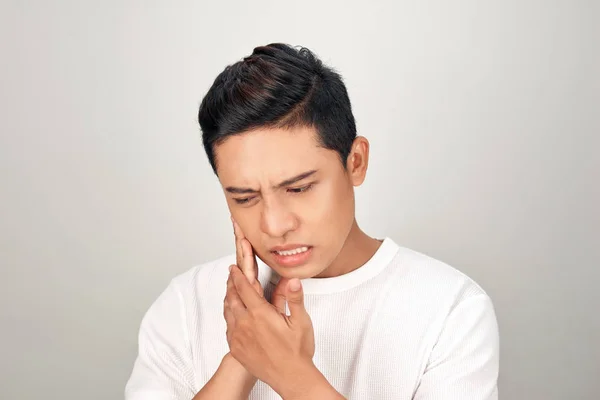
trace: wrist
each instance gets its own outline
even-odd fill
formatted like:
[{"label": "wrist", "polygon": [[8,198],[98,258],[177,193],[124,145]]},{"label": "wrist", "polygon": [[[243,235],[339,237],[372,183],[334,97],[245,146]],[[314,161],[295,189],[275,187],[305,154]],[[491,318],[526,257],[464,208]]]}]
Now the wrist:
[{"label": "wrist", "polygon": [[306,366],[296,374],[293,381],[289,381],[285,383],[278,392],[281,397],[286,400],[331,399],[344,399],[331,385],[315,365],[311,364]]},{"label": "wrist", "polygon": [[229,353],[227,353],[223,358],[219,367],[219,371],[226,377],[229,382],[236,382],[243,390],[245,392],[249,393],[257,381],[257,378],[248,372],[246,368]]},{"label": "wrist", "polygon": [[228,353],[223,358],[217,370],[211,378],[194,397],[194,400],[222,398],[242,400],[247,399],[257,380],[250,374],[246,370],[239,362]]}]

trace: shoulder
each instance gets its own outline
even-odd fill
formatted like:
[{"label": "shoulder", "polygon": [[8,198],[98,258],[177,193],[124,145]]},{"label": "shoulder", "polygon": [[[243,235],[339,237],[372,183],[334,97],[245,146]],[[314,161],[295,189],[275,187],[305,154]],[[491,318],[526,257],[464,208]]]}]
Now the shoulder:
[{"label": "shoulder", "polygon": [[224,290],[228,274],[228,266],[235,263],[235,254],[230,254],[214,260],[197,265],[173,277],[159,295],[152,303],[143,318],[143,323],[154,320],[161,321],[175,319],[177,315],[184,317],[188,309],[199,307],[200,296],[205,299],[214,298],[222,298],[221,294]]},{"label": "shoulder", "polygon": [[416,284],[429,286],[444,292],[461,292],[463,296],[481,295],[485,295],[486,291],[473,279],[457,267],[424,253],[405,247],[397,246],[397,252],[392,262],[396,265],[397,272],[405,276],[412,278]]},{"label": "shoulder", "polygon": [[230,254],[225,256],[197,265],[174,277],[171,281],[170,285],[175,287],[184,293],[190,290],[205,286],[210,287],[211,283],[220,282],[227,279],[228,270],[228,266],[235,263],[235,254]]},{"label": "shoulder", "polygon": [[434,309],[443,314],[448,315],[459,306],[475,303],[485,307],[489,312],[493,313],[493,306],[491,298],[485,290],[472,278],[458,268],[424,253],[405,247],[397,246],[397,251],[390,266],[402,290],[409,294],[412,302],[432,310]]},{"label": "shoulder", "polygon": [[490,349],[498,349],[498,324],[494,304],[487,292],[472,278],[457,268],[433,257],[408,248],[399,246],[391,265],[396,283],[395,288],[399,293],[396,299],[409,307],[416,327],[421,323],[425,327],[431,343],[437,342],[439,346],[445,340],[452,341],[461,336],[465,340],[481,340]]},{"label": "shoulder", "polygon": [[424,341],[423,345],[427,350],[417,396],[432,392],[443,393],[449,398],[468,398],[475,395],[479,398],[495,398],[499,365],[499,329],[493,303],[487,292],[472,278],[457,268],[433,257],[411,249],[399,247],[395,260],[397,273],[403,289],[410,292],[410,298],[403,297],[410,305],[412,314],[408,314],[413,326],[421,327],[420,336]]}]

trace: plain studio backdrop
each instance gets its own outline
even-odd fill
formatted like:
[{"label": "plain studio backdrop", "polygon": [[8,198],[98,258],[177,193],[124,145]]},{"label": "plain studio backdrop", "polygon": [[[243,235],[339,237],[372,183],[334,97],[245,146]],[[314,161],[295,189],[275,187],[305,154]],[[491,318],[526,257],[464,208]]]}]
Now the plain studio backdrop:
[{"label": "plain studio backdrop", "polygon": [[198,264],[234,251],[233,236],[224,196],[204,154],[196,118],[200,100],[222,68],[251,53],[255,46],[276,42],[307,46],[342,73],[350,94],[359,132],[371,141],[371,161],[366,183],[356,191],[358,223],[374,237],[390,236],[398,243],[445,261],[474,278],[493,297],[501,332],[500,397],[512,400],[597,399],[600,392],[600,294],[600,165],[598,1],[318,1],[163,1],[4,1],[0,10],[0,189],[0,399],[120,399],[135,358],[138,326],[145,311],[173,277]]}]

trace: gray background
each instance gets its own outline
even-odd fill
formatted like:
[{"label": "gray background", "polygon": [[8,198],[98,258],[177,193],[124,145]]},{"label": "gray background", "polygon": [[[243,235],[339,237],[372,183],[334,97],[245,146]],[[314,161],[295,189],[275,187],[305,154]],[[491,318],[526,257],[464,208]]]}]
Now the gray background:
[{"label": "gray background", "polygon": [[267,1],[237,2],[75,1],[3,2],[0,10],[1,66],[0,81],[0,268],[0,399],[119,399],[135,357],[138,326],[144,312],[172,277],[195,265],[233,251],[232,234],[223,195],[203,153],[196,117],[199,100],[223,67],[250,53],[254,46],[279,41],[308,46],[342,73],[349,89],[360,133],[372,141],[372,158],[367,181],[358,191],[358,221],[372,236],[389,236],[402,245],[433,255],[470,275],[489,292],[496,306],[501,332],[500,398],[536,400],[597,399],[600,392],[600,329],[598,284],[600,280],[599,33],[596,26],[600,12],[598,1],[308,1],[297,2]]}]

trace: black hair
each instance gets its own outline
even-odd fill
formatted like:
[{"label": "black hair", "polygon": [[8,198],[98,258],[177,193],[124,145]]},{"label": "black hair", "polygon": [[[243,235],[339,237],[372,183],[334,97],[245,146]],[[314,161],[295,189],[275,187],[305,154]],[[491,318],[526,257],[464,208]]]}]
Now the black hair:
[{"label": "black hair", "polygon": [[356,125],[347,91],[340,75],[331,68],[326,66],[308,49],[303,47],[295,48],[279,42],[256,48],[251,55],[236,63],[228,66],[217,77],[200,105],[198,119],[202,133],[203,144],[213,171],[217,174],[214,147],[228,137],[258,128],[289,128],[301,126],[316,128],[320,145],[328,149],[335,150],[339,155],[344,167],[353,142],[356,137]]}]

